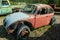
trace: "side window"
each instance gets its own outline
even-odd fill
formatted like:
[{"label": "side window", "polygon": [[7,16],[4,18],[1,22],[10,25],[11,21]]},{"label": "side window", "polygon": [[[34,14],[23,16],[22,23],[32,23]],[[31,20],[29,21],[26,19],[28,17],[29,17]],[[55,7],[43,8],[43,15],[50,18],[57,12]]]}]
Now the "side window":
[{"label": "side window", "polygon": [[34,14],[35,13],[37,8],[35,7],[32,12]]},{"label": "side window", "polygon": [[53,8],[48,8],[48,13],[53,13]]},{"label": "side window", "polygon": [[46,14],[46,9],[45,8],[41,8],[38,12],[37,14],[42,14],[40,15],[45,14]]}]

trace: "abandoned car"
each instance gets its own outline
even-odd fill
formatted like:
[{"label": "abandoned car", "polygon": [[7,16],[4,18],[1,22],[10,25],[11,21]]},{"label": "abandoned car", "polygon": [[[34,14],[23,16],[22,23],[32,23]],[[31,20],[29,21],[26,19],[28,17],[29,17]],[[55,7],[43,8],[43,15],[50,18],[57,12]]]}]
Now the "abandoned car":
[{"label": "abandoned car", "polygon": [[54,15],[54,11],[52,7],[48,5],[44,4],[31,4],[26,6],[19,12],[17,12],[9,15],[4,19],[3,24],[4,22],[4,27],[9,34],[14,33],[15,32],[18,38],[23,39],[27,39],[27,38],[29,35],[30,31],[33,31],[31,30],[36,29],[43,26],[48,25],[54,25],[55,19]]},{"label": "abandoned car", "polygon": [[0,15],[11,14],[12,12],[12,8],[11,8],[9,0],[0,0]]},{"label": "abandoned car", "polygon": [[16,12],[18,12],[20,8],[16,7],[12,7],[9,1],[10,0],[0,0],[0,15],[4,15],[9,14]]}]

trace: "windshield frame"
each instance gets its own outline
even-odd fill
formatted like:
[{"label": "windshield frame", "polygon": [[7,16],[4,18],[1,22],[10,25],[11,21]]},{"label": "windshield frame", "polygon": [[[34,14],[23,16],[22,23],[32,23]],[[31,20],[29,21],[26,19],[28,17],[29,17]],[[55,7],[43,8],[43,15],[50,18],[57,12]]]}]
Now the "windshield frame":
[{"label": "windshield frame", "polygon": [[25,12],[23,13],[31,14],[35,14],[37,7],[38,6],[32,5],[27,5],[23,8],[22,8],[21,12],[23,12],[24,9],[28,6],[34,6],[34,9],[29,13]]}]

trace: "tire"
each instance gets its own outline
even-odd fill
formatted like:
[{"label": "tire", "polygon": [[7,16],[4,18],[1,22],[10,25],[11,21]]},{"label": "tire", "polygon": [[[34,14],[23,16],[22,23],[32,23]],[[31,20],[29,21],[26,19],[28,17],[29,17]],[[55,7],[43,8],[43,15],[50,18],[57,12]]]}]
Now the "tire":
[{"label": "tire", "polygon": [[52,27],[55,23],[56,22],[51,22],[50,24]]},{"label": "tire", "polygon": [[[30,33],[30,28],[27,26],[26,25],[23,25],[18,29],[18,32],[17,32],[17,38],[18,38],[18,40],[27,40],[29,36]],[[22,36],[24,34],[24,36]],[[25,34],[24,33],[25,33]]]},{"label": "tire", "polygon": [[55,19],[56,21],[55,17],[53,17],[50,22],[49,25],[53,26],[55,23]]}]

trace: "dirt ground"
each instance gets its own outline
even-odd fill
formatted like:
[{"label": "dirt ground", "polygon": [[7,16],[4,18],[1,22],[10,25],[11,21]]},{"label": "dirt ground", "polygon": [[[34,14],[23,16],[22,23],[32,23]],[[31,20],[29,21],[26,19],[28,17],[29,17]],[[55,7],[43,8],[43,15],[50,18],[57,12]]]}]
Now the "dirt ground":
[{"label": "dirt ground", "polygon": [[[60,15],[55,15],[56,19],[55,25],[51,27],[52,26],[49,26],[43,27],[33,31],[30,33],[30,37],[29,40],[60,40]],[[0,17],[0,40],[8,40],[7,32],[5,30],[3,26],[3,19],[6,17],[2,16],[4,17]]]}]

